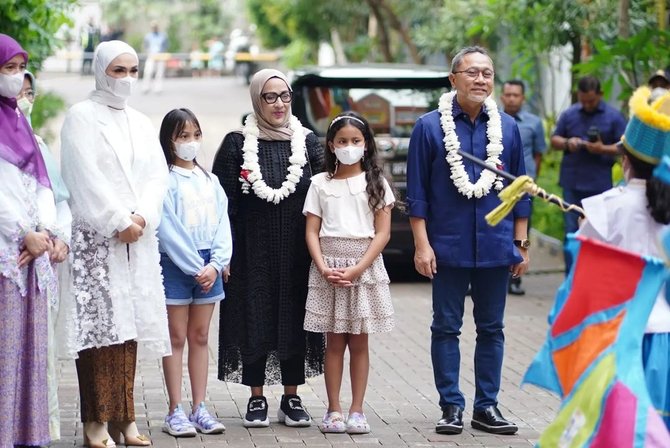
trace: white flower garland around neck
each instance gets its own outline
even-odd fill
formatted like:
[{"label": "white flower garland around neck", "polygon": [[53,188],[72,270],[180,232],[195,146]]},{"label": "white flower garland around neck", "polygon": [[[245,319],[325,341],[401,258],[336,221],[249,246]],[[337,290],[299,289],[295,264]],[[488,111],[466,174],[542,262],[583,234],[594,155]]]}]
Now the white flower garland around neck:
[{"label": "white flower garland around neck", "polygon": [[288,159],[290,163],[286,177],[280,188],[274,189],[267,185],[263,178],[258,156],[258,145],[259,129],[254,115],[250,114],[247,118],[243,129],[244,143],[242,150],[243,156],[243,162],[239,179],[242,184],[242,192],[248,194],[250,187],[256,196],[269,202],[277,204],[294,192],[303,172],[303,167],[307,162],[306,153],[305,136],[302,125],[295,116],[291,116],[289,126],[292,131],[291,142],[291,155]]},{"label": "white flower garland around neck", "polygon": [[[499,192],[503,187],[502,178],[490,171],[483,168],[478,180],[473,185],[464,167],[461,156],[457,152],[460,148],[460,143],[455,131],[455,124],[453,116],[453,103],[456,92],[443,93],[439,101],[439,107],[441,126],[445,134],[444,141],[446,152],[446,160],[450,167],[451,178],[459,192],[468,198],[480,198],[487,195],[493,186]],[[487,157],[485,161],[488,165],[495,167],[502,165],[500,158],[503,150],[502,139],[502,127],[501,118],[495,101],[489,96],[484,103],[488,117],[486,134],[489,142],[486,147]]]}]

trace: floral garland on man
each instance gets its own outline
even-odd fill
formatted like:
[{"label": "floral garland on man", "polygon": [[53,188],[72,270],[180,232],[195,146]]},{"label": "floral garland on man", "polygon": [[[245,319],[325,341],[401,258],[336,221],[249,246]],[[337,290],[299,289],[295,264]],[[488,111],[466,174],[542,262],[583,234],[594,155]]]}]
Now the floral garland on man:
[{"label": "floral garland on man", "polygon": [[436,432],[444,434],[462,433],[465,398],[458,385],[460,359],[458,335],[461,329],[466,291],[470,288],[474,305],[473,312],[477,329],[477,339],[474,365],[476,389],[471,423],[474,428],[496,434],[514,434],[519,428],[501,415],[497,400],[500,384],[504,342],[503,319],[509,273],[520,276],[528,269],[527,217],[529,212],[529,199],[525,198],[518,202],[511,215],[494,227],[488,225],[483,217],[501,203],[495,192],[503,189],[503,180],[491,172],[462,159],[459,150],[484,159],[489,164],[517,176],[525,174],[523,152],[519,132],[513,117],[499,111],[492,97],[494,74],[493,62],[482,47],[467,47],[453,58],[450,79],[455,91],[442,95],[438,109],[420,117],[415,126],[409,144],[407,171],[407,203],[415,244],[415,266],[418,272],[432,279],[433,314],[431,352],[436,383],[442,415],[436,425]]}]

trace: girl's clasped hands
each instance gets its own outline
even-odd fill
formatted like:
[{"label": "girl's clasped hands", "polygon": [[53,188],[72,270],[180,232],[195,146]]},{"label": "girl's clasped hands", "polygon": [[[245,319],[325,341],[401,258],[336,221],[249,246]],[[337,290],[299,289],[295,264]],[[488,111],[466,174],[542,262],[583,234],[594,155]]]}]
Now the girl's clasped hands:
[{"label": "girl's clasped hands", "polygon": [[322,271],[321,274],[326,280],[334,286],[343,287],[351,287],[355,284],[353,282],[361,275],[361,271],[355,266],[345,268],[327,268]]}]

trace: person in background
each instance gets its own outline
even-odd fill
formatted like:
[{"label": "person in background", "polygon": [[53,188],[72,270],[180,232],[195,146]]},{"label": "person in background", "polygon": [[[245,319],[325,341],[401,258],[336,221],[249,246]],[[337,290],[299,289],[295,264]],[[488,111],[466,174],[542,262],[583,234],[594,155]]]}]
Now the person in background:
[{"label": "person in background", "polygon": [[195,77],[199,77],[203,76],[203,72],[205,65],[205,53],[201,51],[198,43],[194,42],[192,45],[192,49],[189,55],[189,63],[191,70],[191,75]]},{"label": "person in background", "polygon": [[151,24],[151,31],[145,35],[143,42],[143,48],[146,58],[143,73],[143,84],[142,89],[145,94],[153,88],[154,93],[160,93],[162,89],[163,80],[165,73],[166,60],[162,57],[162,53],[166,52],[168,43],[167,35],[159,30],[158,22],[154,21]]},{"label": "person in background", "polygon": [[[563,198],[566,202],[580,206],[584,198],[599,194],[612,187],[612,168],[618,153],[617,143],[625,131],[626,121],[622,114],[602,100],[602,93],[599,79],[587,75],[578,81],[577,92],[578,102],[572,105],[561,114],[551,138],[551,144],[554,149],[564,151],[560,167],[559,185],[563,188]],[[576,232],[578,228],[578,216],[574,213],[564,213],[565,235]],[[572,260],[570,254],[565,251],[565,274],[570,271]]]},{"label": "person in background", "polygon": [[[543,124],[539,117],[523,109],[525,101],[525,86],[522,80],[508,80],[503,85],[501,97],[504,112],[513,117],[519,129],[523,148],[526,174],[535,180],[539,174],[542,157],[547,148]],[[514,277],[510,276],[508,290],[509,294],[520,295],[526,294],[521,285],[521,277]],[[532,208],[528,220],[528,229],[530,232]]]},{"label": "person in background", "polygon": [[303,329],[309,275],[310,257],[305,240],[305,218],[302,212],[311,177],[323,170],[323,149],[316,135],[304,127],[291,112],[292,93],[286,76],[277,70],[265,69],[255,74],[249,89],[254,113],[247,116],[244,128],[226,135],[215,157],[212,171],[219,178],[228,197],[234,249],[225,301],[221,302],[219,344],[219,380],[240,382],[250,387],[251,393],[243,423],[247,427],[269,427],[268,404],[264,394],[264,385],[282,383],[284,390],[277,413],[279,422],[292,426],[311,426],[311,418],[303,405],[297,389],[305,379],[323,373],[323,334],[307,332]]},{"label": "person in background", "polygon": [[[189,109],[174,109],[164,117],[160,131],[160,140],[170,173],[170,183],[163,207],[163,216],[158,231],[159,245],[173,355],[163,358],[164,375],[169,398],[169,411],[162,430],[176,437],[196,436],[196,430],[204,434],[217,434],[225,431],[225,426],[210,415],[205,405],[209,359],[208,335],[215,304],[225,298],[222,277],[229,264],[232,252],[232,240],[228,212],[228,201],[218,179],[199,165],[197,161],[202,135],[199,122]],[[188,340],[188,366],[193,402],[192,411],[188,419],[182,408],[181,399],[184,344]]]},{"label": "person in background", "polygon": [[[54,250],[51,256],[52,263],[60,263],[65,262],[69,249],[71,234],[72,215],[68,203],[69,193],[61,176],[58,164],[44,140],[39,136],[34,134],[44,160],[51,183],[56,208],[58,228],[62,230],[62,239],[54,240]],[[60,426],[60,415],[58,397],[58,381],[56,367],[56,342],[55,329],[59,308],[58,295],[49,301],[48,312],[48,348],[47,369],[48,391],[49,427],[51,440],[55,441],[61,439]],[[37,95],[35,75],[26,70],[22,89],[17,97],[17,105],[26,118],[29,124],[34,102]],[[63,278],[63,268],[58,270],[59,278]]]},{"label": "person in background", "polygon": [[18,107],[16,97],[21,93],[28,55],[12,37],[0,33],[0,314],[2,321],[0,327],[0,416],[0,447],[48,445],[50,441],[47,379],[48,307],[51,301],[56,300],[57,279],[49,258],[66,256],[55,252],[55,242],[64,240],[63,231],[58,226],[53,192],[45,163],[30,126]]},{"label": "person in background", "polygon": [[[320,426],[321,432],[360,434],[367,433],[371,430],[363,409],[369,370],[368,334],[392,331],[394,324],[388,274],[385,269],[381,252],[390,239],[391,213],[395,200],[392,190],[382,173],[377,157],[377,150],[373,134],[367,121],[356,113],[347,113],[338,116],[331,122],[326,137],[326,172],[313,176],[303,210],[306,217],[306,240],[312,258],[304,328],[308,331],[327,334],[325,369],[325,380],[328,397],[328,408]],[[345,352],[349,348],[352,401],[345,422],[340,401],[340,394]]]},{"label": "person in background", "polygon": [[71,195],[70,204],[73,213],[71,279],[63,288],[60,317],[65,321],[65,339],[62,344],[76,361],[85,444],[92,448],[110,448],[123,439],[126,445],[146,446],[152,443],[147,436],[140,433],[135,421],[134,389],[138,344],[142,346],[142,355],[153,360],[170,354],[170,340],[156,233],[168,184],[168,171],[158,138],[149,118],[126,104],[137,80],[139,60],[134,49],[123,41],[109,41],[98,44],[94,58],[95,89],[87,99],[72,106],[66,114],[61,133],[61,172]]},{"label": "person in background", "polygon": [[81,74],[84,75],[92,75],[92,62],[95,48],[101,40],[101,35],[99,27],[95,23],[95,19],[90,16],[88,23],[83,28],[81,34],[81,43],[83,55],[82,59]]},{"label": "person in background", "polygon": [[649,79],[648,84],[651,89],[651,94],[649,100],[650,103],[655,102],[654,101],[670,91],[670,80],[666,71],[659,68]]},{"label": "person in background", "polygon": [[219,37],[215,37],[209,42],[208,47],[208,72],[209,76],[220,76],[224,67],[224,54],[225,46],[223,42],[223,39]]},{"label": "person in background", "polygon": [[421,116],[417,121],[410,139],[407,166],[407,199],[415,249],[414,263],[417,271],[432,280],[433,321],[431,327],[431,356],[442,416],[435,426],[436,433],[457,434],[462,433],[465,398],[459,387],[460,356],[459,337],[463,319],[465,294],[470,284],[477,337],[474,358],[475,393],[471,426],[495,434],[515,434],[518,426],[503,417],[498,407],[504,349],[503,324],[509,273],[521,277],[528,269],[527,219],[530,209],[529,198],[522,198],[508,216],[495,226],[486,224],[485,215],[501,203],[496,193],[505,187],[502,179],[456,154],[458,149],[494,164],[515,176],[525,174],[523,148],[517,125],[512,117],[499,110],[491,95],[494,84],[494,65],[485,48],[475,46],[461,49],[452,60],[450,80],[455,90],[442,94],[438,109]]}]

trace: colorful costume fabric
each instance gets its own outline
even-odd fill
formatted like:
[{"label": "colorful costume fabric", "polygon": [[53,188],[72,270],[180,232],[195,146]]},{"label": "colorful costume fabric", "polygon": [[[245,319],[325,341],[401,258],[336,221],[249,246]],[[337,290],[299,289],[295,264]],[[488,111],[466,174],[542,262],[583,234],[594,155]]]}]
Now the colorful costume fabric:
[{"label": "colorful costume fabric", "polygon": [[524,376],[523,383],[531,383],[557,393],[563,400],[558,416],[541,436],[538,446],[595,447],[670,447],[670,434],[652,405],[645,381],[642,363],[642,332],[666,275],[665,267],[660,260],[648,258],[582,237],[575,239],[571,237],[568,248],[577,259],[573,269],[557,293],[554,306],[549,316],[549,328],[546,341]]}]

